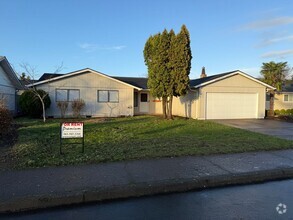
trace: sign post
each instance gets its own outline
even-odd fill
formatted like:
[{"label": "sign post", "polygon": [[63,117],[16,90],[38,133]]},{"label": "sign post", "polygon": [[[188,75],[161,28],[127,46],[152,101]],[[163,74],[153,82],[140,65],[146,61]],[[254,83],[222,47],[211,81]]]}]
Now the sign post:
[{"label": "sign post", "polygon": [[[64,139],[82,139],[82,142],[80,143],[69,143],[72,144],[81,144],[82,146],[82,153],[84,153],[84,123],[82,122],[63,122],[61,123],[60,124],[60,154],[62,154],[62,144],[65,144],[61,141]],[[69,144],[68,142],[67,144]]]}]

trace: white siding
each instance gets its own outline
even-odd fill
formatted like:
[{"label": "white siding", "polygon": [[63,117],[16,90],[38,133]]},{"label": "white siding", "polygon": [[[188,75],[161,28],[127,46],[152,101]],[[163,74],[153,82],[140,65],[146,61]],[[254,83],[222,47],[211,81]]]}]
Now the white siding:
[{"label": "white siding", "polygon": [[[123,115],[133,115],[133,97],[134,89],[131,87],[100,75],[90,72],[88,73],[84,73],[51,82],[37,86],[38,89],[42,89],[48,92],[51,100],[51,105],[47,112],[48,116],[60,117],[61,113],[56,104],[55,97],[56,99],[56,89],[79,89],[80,93],[80,98],[85,101],[86,107],[82,110],[81,115],[88,115],[96,117],[117,117]],[[115,90],[119,91],[119,103],[104,103],[98,102],[97,95],[97,90]],[[70,106],[66,115],[71,117],[72,111]]]},{"label": "white siding", "polygon": [[1,66],[0,67],[0,99],[4,98],[6,105],[9,110],[14,111],[16,110],[15,101],[15,92],[16,92],[15,88]]},{"label": "white siding", "polygon": [[198,92],[196,91],[191,91],[189,90],[187,94],[184,96],[178,97],[174,97],[173,100],[173,109],[172,107],[173,115],[175,115],[180,116],[188,118],[192,118],[196,119],[197,117],[198,109]]},{"label": "white siding", "polygon": [[[207,114],[206,116],[207,111],[206,107],[207,95],[209,93],[244,93],[257,94],[258,99],[256,108],[257,112],[256,118],[264,118],[265,116],[266,93],[266,87],[261,84],[247,78],[241,75],[234,75],[201,88],[200,91],[200,102],[199,119],[207,119]],[[233,106],[233,102],[227,105],[227,109],[240,108],[237,106]]]},{"label": "white siding", "polygon": [[[286,93],[278,93],[280,94],[276,93],[278,94],[275,94],[274,101],[274,109],[277,110],[286,109],[284,110],[289,109],[293,109],[293,102],[291,101],[284,101],[284,96]],[[288,93],[286,94],[291,94],[293,93]],[[269,110],[269,106],[268,104],[268,108]]]},{"label": "white siding", "polygon": [[[198,98],[198,91],[191,91],[189,90],[187,94],[185,96],[177,97],[173,97],[173,104],[172,109],[173,115],[189,118],[194,118],[195,120],[198,116],[198,110],[199,108],[198,103],[199,105]],[[150,114],[156,114],[161,115],[162,113],[162,102],[157,99],[153,98],[155,97],[150,96]]]}]

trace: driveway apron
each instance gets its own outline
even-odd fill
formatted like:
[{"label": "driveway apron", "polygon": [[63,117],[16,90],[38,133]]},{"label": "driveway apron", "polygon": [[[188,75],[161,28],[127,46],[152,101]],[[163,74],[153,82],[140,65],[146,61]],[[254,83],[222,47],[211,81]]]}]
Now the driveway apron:
[{"label": "driveway apron", "polygon": [[293,123],[286,122],[266,119],[233,119],[229,120],[214,120],[215,122],[226,125],[251,131],[260,133],[268,135],[275,136],[280,138],[289,140],[293,140]]}]

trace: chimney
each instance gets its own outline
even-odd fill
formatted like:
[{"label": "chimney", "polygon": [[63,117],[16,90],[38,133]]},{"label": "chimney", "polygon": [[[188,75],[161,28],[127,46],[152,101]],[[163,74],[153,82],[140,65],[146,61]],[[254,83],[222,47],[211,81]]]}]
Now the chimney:
[{"label": "chimney", "polygon": [[200,77],[201,78],[207,77],[206,73],[205,72],[205,67],[202,67],[202,71]]}]

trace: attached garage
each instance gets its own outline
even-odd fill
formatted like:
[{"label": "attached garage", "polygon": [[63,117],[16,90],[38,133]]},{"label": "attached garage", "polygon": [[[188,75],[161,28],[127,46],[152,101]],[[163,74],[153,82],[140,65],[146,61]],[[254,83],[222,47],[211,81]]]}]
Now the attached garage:
[{"label": "attached garage", "polygon": [[206,109],[206,119],[240,119],[253,118],[257,118],[258,106],[258,94],[254,93],[215,93],[211,92],[207,94]]},{"label": "attached garage", "polygon": [[257,79],[242,72],[237,70],[235,71],[224,73],[207,77],[203,77],[195,80],[191,80],[191,90],[197,90],[199,95],[197,100],[198,104],[196,118],[204,120],[209,119],[260,119],[265,117],[266,94],[269,90],[273,90],[276,88],[264,83]]}]

